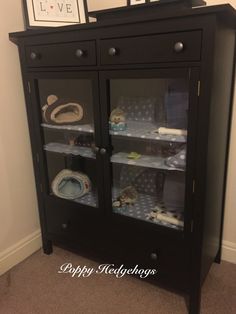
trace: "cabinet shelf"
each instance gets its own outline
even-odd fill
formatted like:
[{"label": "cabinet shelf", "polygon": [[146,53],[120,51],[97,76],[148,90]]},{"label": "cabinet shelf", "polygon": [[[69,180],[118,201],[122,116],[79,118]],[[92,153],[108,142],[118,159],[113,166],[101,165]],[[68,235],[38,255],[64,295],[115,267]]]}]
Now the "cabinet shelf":
[{"label": "cabinet shelf", "polygon": [[79,132],[90,133],[94,133],[94,128],[93,126],[89,124],[79,125],[54,125],[43,123],[41,125],[43,128],[59,130],[75,131]]},{"label": "cabinet shelf", "polygon": [[98,202],[97,195],[96,191],[93,190],[89,192],[83,196],[79,198],[74,200],[74,202],[75,202],[89,206],[97,208],[98,206]]},{"label": "cabinet shelf", "polygon": [[113,155],[112,154],[111,161],[113,163],[122,164],[126,164],[132,166],[138,166],[148,168],[159,169],[163,170],[178,171],[184,172],[186,170],[178,168],[170,167],[165,164],[165,158],[155,156],[143,155],[138,159],[134,160],[128,159],[128,154],[123,152],[120,152]]},{"label": "cabinet shelf", "polygon": [[148,122],[127,121],[127,129],[124,131],[114,131],[110,130],[110,135],[114,136],[118,136],[136,138],[149,140],[156,141],[164,141],[180,143],[186,143],[187,141],[187,137],[182,135],[166,135],[155,133],[155,130],[157,130],[158,126],[152,123]]},{"label": "cabinet shelf", "polygon": [[[164,221],[158,220],[153,221],[148,218],[149,215],[152,211],[157,205],[158,201],[156,197],[151,195],[139,193],[136,201],[134,205],[126,206],[126,208],[117,208],[113,207],[113,212],[119,214],[131,217],[137,219],[146,221],[150,223],[158,224],[159,225],[164,226],[178,230],[183,230],[183,226],[178,226]],[[112,190],[113,201],[116,200],[120,193],[120,189],[115,187]]]},{"label": "cabinet shelf", "polygon": [[[67,201],[72,202],[78,203],[84,205],[90,206],[91,207],[98,208],[98,201],[97,194],[96,190],[92,190],[81,197],[76,199],[70,200]],[[63,199],[53,194],[50,194],[56,198],[61,199]]]},{"label": "cabinet shelf", "polygon": [[48,151],[53,152],[64,154],[71,154],[75,156],[80,156],[82,157],[95,159],[95,155],[89,147],[84,147],[74,146],[58,143],[49,143],[45,145],[44,146],[44,150]]}]

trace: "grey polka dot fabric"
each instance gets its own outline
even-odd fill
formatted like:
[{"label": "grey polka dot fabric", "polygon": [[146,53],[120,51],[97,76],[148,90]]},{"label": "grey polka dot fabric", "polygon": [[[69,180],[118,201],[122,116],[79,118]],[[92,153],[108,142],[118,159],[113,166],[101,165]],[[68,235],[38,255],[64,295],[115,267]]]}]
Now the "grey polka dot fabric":
[{"label": "grey polka dot fabric", "polygon": [[157,99],[154,97],[147,98],[145,97],[133,97],[131,98],[127,97],[123,97],[119,104],[119,108],[123,110],[126,114],[126,119],[129,120],[135,121],[150,122],[154,122],[155,120],[155,109],[157,105]]}]

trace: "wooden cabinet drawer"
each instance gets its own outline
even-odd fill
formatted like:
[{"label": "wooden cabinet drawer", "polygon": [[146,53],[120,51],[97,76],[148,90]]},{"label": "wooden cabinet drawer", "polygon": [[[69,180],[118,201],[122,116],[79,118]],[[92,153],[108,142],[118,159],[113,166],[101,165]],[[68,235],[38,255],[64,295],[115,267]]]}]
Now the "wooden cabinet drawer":
[{"label": "wooden cabinet drawer", "polygon": [[147,36],[102,40],[101,43],[101,64],[123,64],[146,63],[164,62],[187,61],[196,61],[200,60],[201,54],[201,31],[192,31],[190,32],[186,32],[152,35]]},{"label": "wooden cabinet drawer", "polygon": [[31,46],[26,46],[26,62],[28,66],[33,67],[58,66],[79,66],[96,65],[96,46],[94,41],[88,41],[84,42],[78,42],[58,44],[43,45]]},{"label": "wooden cabinet drawer", "polygon": [[189,252],[186,245],[182,241],[178,241],[166,244],[162,239],[155,239],[155,237],[145,236],[137,236],[139,235],[124,237],[120,232],[120,235],[113,235],[109,250],[110,254],[110,260],[113,262],[122,264],[132,268],[137,265],[143,269],[156,269],[158,273],[154,276],[150,276],[149,279],[153,279],[168,285],[169,284],[178,289],[187,290],[189,286],[190,260]]}]

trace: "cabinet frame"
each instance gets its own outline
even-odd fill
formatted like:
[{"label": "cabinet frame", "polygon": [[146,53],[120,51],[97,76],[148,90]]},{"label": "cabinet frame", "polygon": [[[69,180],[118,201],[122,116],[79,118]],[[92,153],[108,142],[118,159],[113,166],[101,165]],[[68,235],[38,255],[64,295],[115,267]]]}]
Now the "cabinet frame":
[{"label": "cabinet frame", "polygon": [[[88,251],[88,256],[109,260],[113,252],[121,250],[121,245],[130,235],[134,236],[139,235],[142,245],[137,244],[133,248],[131,242],[125,249],[131,261],[133,257],[128,250],[133,249],[138,259],[145,261],[149,250],[155,248],[155,240],[164,250],[164,257],[173,256],[173,262],[184,261],[186,271],[184,279],[178,283],[172,278],[166,278],[167,285],[173,288],[176,283],[178,291],[184,286],[184,291],[189,295],[189,314],[200,314],[201,287],[213,261],[220,263],[221,255],[222,234],[229,145],[229,141],[235,73],[235,32],[236,26],[235,11],[229,4],[202,8],[188,9],[181,11],[170,9],[165,12],[154,12],[148,9],[136,16],[133,11],[127,12],[125,8],[117,9],[115,13],[103,11],[101,17],[107,14],[107,18],[97,23],[28,32],[10,33],[10,39],[19,46],[19,50],[32,148],[44,252],[48,254],[52,253],[52,243],[60,244],[69,249],[73,247],[81,253]],[[40,133],[35,128],[34,117],[35,113],[32,107],[32,87],[34,75],[51,73],[55,76],[59,73],[88,73],[92,71],[97,72],[97,90],[96,94],[101,106],[100,110],[101,118],[99,122],[102,127],[106,115],[107,97],[106,75],[115,71],[128,73],[128,71],[163,71],[167,69],[171,70],[175,69],[191,68],[191,99],[192,109],[191,116],[195,118],[195,125],[191,124],[190,134],[194,135],[190,140],[189,147],[194,158],[189,157],[189,163],[193,166],[188,170],[189,178],[196,180],[189,180],[188,191],[188,202],[192,204],[191,211],[187,212],[184,232],[180,232],[159,226],[112,215],[108,192],[104,194],[103,188],[108,187],[110,178],[105,165],[109,166],[109,155],[99,156],[99,167],[101,183],[100,188],[103,195],[102,210],[97,212],[103,216],[94,235],[99,239],[92,251],[86,241],[83,247],[78,243],[72,243],[72,237],[68,238],[63,234],[48,233],[47,226],[46,208],[59,206],[61,211],[73,214],[79,208],[80,215],[75,217],[83,220],[87,226],[91,226],[89,216],[94,214],[87,207],[54,198],[45,198],[41,190],[43,159],[39,169],[38,155]],[[171,60],[165,62],[157,61],[149,64],[144,61],[137,64],[118,64],[101,65],[102,41],[115,39],[182,32],[190,32],[201,30],[201,59],[193,61],[179,61]],[[26,48],[35,45],[67,44],[93,40],[96,47],[96,65],[78,66],[61,66],[55,67],[49,63],[47,67],[35,67],[27,65],[26,54]],[[211,166],[212,152],[218,151],[219,147],[214,129],[214,125],[217,121],[224,134],[219,148],[224,152],[216,161],[216,169],[220,169],[220,173],[216,175]],[[101,147],[109,150],[108,131],[101,128],[100,140]],[[211,200],[214,196],[218,199],[217,205]],[[145,240],[152,239],[146,249]],[[226,120],[221,119],[222,115],[228,115]],[[175,276],[179,270],[177,267],[173,272]],[[222,188],[218,190],[217,179]],[[108,19],[117,13],[117,18]],[[215,242],[211,243],[212,236],[216,238]],[[209,215],[215,218],[209,221]],[[107,246],[105,251],[104,245],[106,241]],[[212,245],[210,251],[208,244]],[[211,187],[208,182],[213,182]],[[214,110],[216,104],[218,109]]]}]

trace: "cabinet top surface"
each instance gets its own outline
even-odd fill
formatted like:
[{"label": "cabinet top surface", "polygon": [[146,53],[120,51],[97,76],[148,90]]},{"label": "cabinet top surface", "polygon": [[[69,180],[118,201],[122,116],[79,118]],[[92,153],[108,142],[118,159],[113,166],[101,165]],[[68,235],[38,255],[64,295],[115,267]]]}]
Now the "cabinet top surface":
[{"label": "cabinet top surface", "polygon": [[193,16],[215,15],[223,17],[226,21],[230,19],[232,21],[232,25],[236,26],[236,10],[229,4],[223,4],[221,5],[209,6],[193,8],[188,8],[180,10],[174,10],[172,9],[157,13],[158,12],[145,12],[144,14],[136,16],[135,15],[111,19],[108,19],[96,22],[69,26],[34,29],[23,31],[17,32],[13,32],[9,34],[10,40],[17,43],[17,39],[34,36],[46,34],[50,34],[82,30],[99,28],[112,26],[132,23],[136,23],[151,20],[162,20],[172,18],[177,18]]}]

